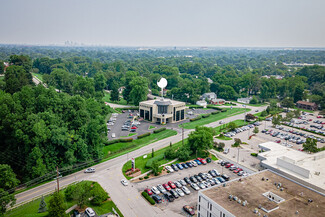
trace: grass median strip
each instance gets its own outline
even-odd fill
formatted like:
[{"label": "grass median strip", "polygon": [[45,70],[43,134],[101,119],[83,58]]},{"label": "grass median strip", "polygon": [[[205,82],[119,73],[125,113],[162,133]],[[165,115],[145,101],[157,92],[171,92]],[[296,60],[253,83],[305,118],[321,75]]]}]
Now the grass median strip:
[{"label": "grass median strip", "polygon": [[[200,119],[195,121],[182,124],[182,127],[183,125],[185,129],[193,129],[197,126],[200,126],[208,124],[225,118],[240,114],[245,112],[245,109],[243,108],[235,108],[229,109],[231,108],[224,108],[228,111],[224,112],[221,112],[217,114],[211,115],[208,117]],[[250,110],[251,109],[246,109],[246,112],[249,112]]]},{"label": "grass median strip", "polygon": [[117,143],[105,146],[103,149],[104,158],[103,162],[104,161],[114,158],[145,146],[152,143],[166,138],[172,136],[177,135],[177,131],[168,129],[158,133],[149,135],[149,136],[140,139],[136,139],[131,142],[125,143]]}]

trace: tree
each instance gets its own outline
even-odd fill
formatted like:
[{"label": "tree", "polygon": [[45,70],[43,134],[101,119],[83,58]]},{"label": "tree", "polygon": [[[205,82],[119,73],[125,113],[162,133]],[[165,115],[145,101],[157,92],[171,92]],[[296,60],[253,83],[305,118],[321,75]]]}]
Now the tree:
[{"label": "tree", "polygon": [[6,70],[5,76],[4,80],[6,84],[5,87],[5,91],[12,94],[21,90],[23,86],[31,84],[30,83],[30,82],[26,72],[22,66],[18,66],[12,65],[14,66],[9,66]]},{"label": "tree", "polygon": [[303,145],[304,150],[309,151],[307,152],[311,152],[313,153],[318,152],[317,144],[317,140],[315,140],[317,139],[307,138],[305,143]]},{"label": "tree", "polygon": [[282,107],[286,107],[287,109],[288,112],[288,108],[292,108],[294,107],[294,103],[293,98],[289,97],[287,97],[283,99],[281,103]]},{"label": "tree", "polygon": [[111,91],[110,100],[114,102],[114,101],[118,102],[119,100],[119,95],[118,86],[114,81],[112,84]]},{"label": "tree", "polygon": [[136,77],[130,82],[131,90],[129,96],[133,104],[137,106],[138,105],[140,104],[138,103],[147,99],[148,89],[148,82],[146,78],[142,77]]},{"label": "tree", "polygon": [[176,154],[179,160],[184,161],[188,160],[189,159],[191,154],[192,154],[192,152],[187,145],[185,145],[183,146],[178,149]]},{"label": "tree", "polygon": [[47,205],[44,199],[44,196],[42,196],[39,206],[38,213],[42,213],[46,211],[47,209],[46,205],[47,207]]},{"label": "tree", "polygon": [[256,119],[256,117],[252,114],[248,113],[245,117],[246,121],[251,121]]},{"label": "tree", "polygon": [[102,92],[106,85],[106,79],[102,72],[97,72],[94,77],[94,81],[95,85],[94,83],[95,91],[98,92]]},{"label": "tree", "polygon": [[304,87],[301,85],[299,85],[295,88],[293,97],[295,102],[300,101],[298,100],[302,100],[304,93]]},{"label": "tree", "polygon": [[282,117],[279,115],[274,115],[272,121],[273,126],[280,125],[281,123]]},{"label": "tree", "polygon": [[156,176],[159,174],[159,164],[157,160],[154,160],[151,165],[151,169],[153,174]]},{"label": "tree", "polygon": [[250,104],[257,104],[258,102],[257,98],[256,98],[254,95],[250,101]]},{"label": "tree", "polygon": [[0,74],[3,74],[4,72],[4,70],[5,66],[3,61],[1,59],[0,61]]},{"label": "tree", "polygon": [[225,145],[225,143],[221,142],[220,142],[216,144],[217,149],[222,151],[224,149]]},{"label": "tree", "polygon": [[292,112],[287,112],[286,115],[286,120],[288,121],[292,121],[290,120],[294,117],[294,113]]},{"label": "tree", "polygon": [[59,217],[66,216],[65,211],[64,199],[62,194],[56,191],[55,191],[52,196],[49,202],[49,216],[54,217]]},{"label": "tree", "polygon": [[176,158],[176,154],[175,150],[171,147],[167,148],[167,149],[164,154],[167,159],[175,159]]},{"label": "tree", "polygon": [[188,141],[189,147],[192,152],[196,152],[196,151],[200,152],[204,152],[208,150],[212,147],[213,142],[213,138],[214,132],[212,128],[200,126],[197,126],[194,131],[189,134]]},{"label": "tree", "polygon": [[108,196],[108,193],[97,183],[93,183],[93,187],[91,191],[91,195],[93,196],[93,200],[92,198],[91,203],[98,206],[99,205],[104,201],[107,200]]},{"label": "tree", "polygon": [[14,188],[19,184],[19,180],[16,178],[16,174],[15,174],[10,166],[6,164],[0,164],[0,216],[4,214],[5,213],[8,206],[12,206],[14,205],[16,200],[14,194],[9,194],[8,190]]},{"label": "tree", "polygon": [[257,134],[259,132],[259,128],[257,127],[255,127],[253,131],[253,133]]},{"label": "tree", "polygon": [[293,111],[294,115],[295,119],[296,118],[300,117],[301,113],[301,110],[299,109],[297,109]]},{"label": "tree", "polygon": [[152,148],[152,159],[154,156],[154,148]]},{"label": "tree", "polygon": [[43,162],[43,155],[41,152],[41,151],[38,146],[37,146],[33,148],[31,153],[29,154],[28,161],[26,166],[31,174],[31,177],[34,178],[42,176],[46,173],[47,170],[46,167]]},{"label": "tree", "polygon": [[72,198],[77,201],[78,206],[82,208],[86,203],[91,196],[91,186],[86,182],[79,182],[75,187],[72,193]]},{"label": "tree", "polygon": [[220,91],[218,93],[218,97],[223,98],[228,100],[233,99],[235,99],[237,96],[237,94],[233,87],[229,85],[220,85]]},{"label": "tree", "polygon": [[228,123],[228,124],[227,128],[231,131],[235,130],[237,128],[237,124],[235,122],[232,122]]}]

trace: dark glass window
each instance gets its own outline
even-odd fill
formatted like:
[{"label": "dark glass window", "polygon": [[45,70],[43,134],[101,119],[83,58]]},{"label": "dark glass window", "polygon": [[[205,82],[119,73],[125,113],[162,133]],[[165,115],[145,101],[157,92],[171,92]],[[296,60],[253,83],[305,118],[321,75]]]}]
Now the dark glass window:
[{"label": "dark glass window", "polygon": [[167,114],[167,111],[168,105],[159,105],[158,108],[158,114]]}]

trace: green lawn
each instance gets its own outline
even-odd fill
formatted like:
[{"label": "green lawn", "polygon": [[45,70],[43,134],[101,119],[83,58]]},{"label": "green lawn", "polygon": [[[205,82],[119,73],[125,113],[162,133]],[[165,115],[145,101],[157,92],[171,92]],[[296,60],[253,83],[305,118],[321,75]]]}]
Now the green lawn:
[{"label": "green lawn", "polygon": [[104,101],[106,102],[118,104],[123,105],[128,105],[126,100],[124,100],[120,95],[120,100],[118,102],[114,101],[115,102],[111,101],[110,97],[110,93],[105,92],[104,94],[105,94],[103,98]]},{"label": "green lawn", "polygon": [[151,129],[157,128],[154,126],[150,125],[149,127],[149,131]]},{"label": "green lawn", "polygon": [[[227,131],[227,128],[226,128],[228,124],[224,124],[219,126],[214,128],[216,133],[216,134],[220,134],[219,133]],[[235,123],[238,127],[240,127],[245,125],[249,122],[246,122],[243,120],[236,120],[231,122]]]},{"label": "green lawn", "polygon": [[223,134],[222,136],[215,137],[218,139],[221,140],[232,140],[232,138],[224,136]]},{"label": "green lawn", "polygon": [[153,133],[149,136],[140,139],[136,139],[131,142],[125,143],[117,143],[105,146],[103,149],[104,158],[103,162],[104,161],[114,158],[132,151],[140,148],[147,145],[165,138],[176,135],[178,133],[174,130],[170,130],[168,129],[158,133]]},{"label": "green lawn", "polygon": [[[225,118],[243,113],[245,112],[245,109],[243,108],[235,108],[229,109],[231,108],[224,108],[228,111],[224,112],[221,112],[217,114],[213,115],[208,116],[210,117],[200,119],[200,120],[195,121],[182,124],[183,125],[185,129],[193,129],[197,126],[200,126],[208,124]],[[246,112],[249,112],[250,110],[251,109],[246,109]],[[181,124],[180,127],[182,127]]]},{"label": "green lawn", "polygon": [[[48,212],[40,213],[38,213],[38,210],[41,199],[38,199],[24,205],[18,207],[12,210],[7,212],[4,216],[7,217],[18,217],[22,216],[27,217],[43,217],[48,216]],[[113,201],[104,201],[100,206],[96,206],[89,203],[87,206],[91,207],[95,210],[98,215],[100,215],[111,212],[113,207],[120,215],[121,216],[123,216],[120,212],[118,208],[116,206]],[[67,209],[71,207],[75,204],[76,204],[76,201],[66,201],[66,199],[64,199],[65,208]],[[51,195],[49,195],[44,197],[44,198],[48,208],[49,205],[49,200],[51,199]],[[90,181],[86,181],[90,184],[92,184],[92,182]],[[64,189],[60,191],[64,193],[65,189]]]},{"label": "green lawn", "polygon": [[42,81],[43,81],[43,79],[42,74],[36,73],[32,73],[32,75],[36,77]]}]

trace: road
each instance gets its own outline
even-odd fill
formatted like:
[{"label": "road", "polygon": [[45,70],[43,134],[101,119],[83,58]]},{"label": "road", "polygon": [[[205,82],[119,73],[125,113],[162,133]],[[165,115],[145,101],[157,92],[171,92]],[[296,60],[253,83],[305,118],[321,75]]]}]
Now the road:
[{"label": "road", "polygon": [[[175,213],[168,213],[164,212],[157,207],[149,205],[144,199],[140,198],[140,194],[137,189],[132,187],[132,183],[127,187],[123,186],[120,182],[124,177],[121,171],[123,166],[126,161],[151,152],[152,148],[156,150],[160,149],[169,145],[170,142],[175,143],[181,141],[182,136],[179,132],[178,134],[153,143],[129,153],[107,161],[94,166],[96,169],[96,173],[90,174],[86,174],[81,171],[67,176],[60,179],[60,187],[65,186],[77,181],[88,180],[97,181],[109,194],[111,198],[120,210],[124,216],[131,217],[142,216],[140,217],[153,216],[169,216],[167,215],[175,216]],[[52,191],[56,188],[56,182],[52,181],[27,191],[20,193],[16,195],[16,204],[18,205],[27,201],[28,201]],[[244,113],[223,119],[226,123],[239,119],[243,119],[245,114]],[[255,113],[256,108],[261,111],[267,107],[254,107],[246,106],[253,110],[249,113]],[[221,125],[217,122],[216,122],[205,125],[209,127],[215,127]],[[184,130],[184,138],[187,138],[190,132],[195,130]]]}]

